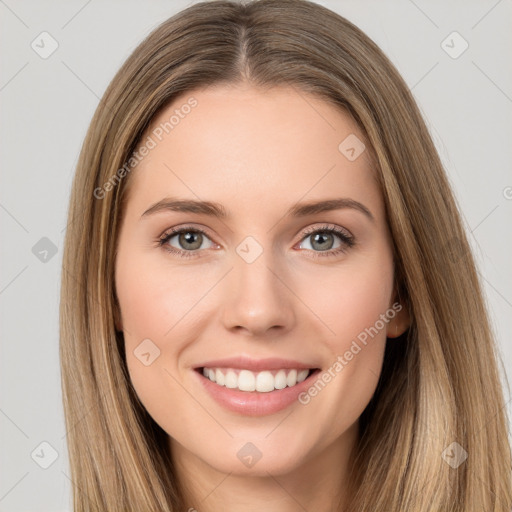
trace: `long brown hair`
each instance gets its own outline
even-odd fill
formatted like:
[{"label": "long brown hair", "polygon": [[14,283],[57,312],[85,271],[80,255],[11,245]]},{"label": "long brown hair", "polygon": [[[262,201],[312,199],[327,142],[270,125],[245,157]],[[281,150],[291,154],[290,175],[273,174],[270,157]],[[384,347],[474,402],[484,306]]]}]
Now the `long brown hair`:
[{"label": "long brown hair", "polygon": [[[116,331],[114,321],[118,313],[114,282],[116,246],[130,172],[118,172],[130,159],[155,115],[179,95],[212,84],[247,82],[257,87],[290,86],[303,93],[310,93],[351,114],[366,136],[379,178],[395,252],[395,267],[402,302],[408,306],[412,323],[402,338],[387,343],[383,369],[375,394],[360,419],[360,439],[353,465],[349,511],[509,511],[512,506],[511,456],[496,349],[471,251],[442,164],[412,94],[390,61],[369,37],[347,20],[328,9],[305,0],[258,0],[244,3],[218,0],[194,4],[161,24],[136,49],[114,77],[96,109],[81,152],[72,189],[63,260],[60,319],[60,349],[63,395],[75,511],[148,510],[170,511],[185,510],[163,430],[150,417],[135,394],[126,368],[122,333]],[[468,458],[455,468],[449,459],[466,453]]]}]

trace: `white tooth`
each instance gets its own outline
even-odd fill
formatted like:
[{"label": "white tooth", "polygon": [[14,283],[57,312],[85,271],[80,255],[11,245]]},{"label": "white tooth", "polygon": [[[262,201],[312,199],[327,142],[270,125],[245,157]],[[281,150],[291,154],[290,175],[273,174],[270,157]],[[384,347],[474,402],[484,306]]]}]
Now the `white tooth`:
[{"label": "white tooth", "polygon": [[215,373],[215,377],[216,383],[222,386],[225,384],[225,377],[221,370],[220,369],[216,369]]},{"label": "white tooth", "polygon": [[238,379],[237,375],[234,371],[230,370],[226,373],[225,380],[225,386],[232,389],[238,387]]},{"label": "white tooth", "polygon": [[269,392],[274,390],[274,378],[271,372],[267,371],[262,371],[257,374],[256,381],[256,391],[261,392]]},{"label": "white tooth", "polygon": [[309,369],[304,369],[298,370],[294,369],[290,370],[281,369],[274,375],[269,371],[264,371],[256,373],[248,370],[240,370],[238,374],[234,370],[230,369],[224,374],[222,370],[218,368],[203,368],[203,375],[213,382],[231,389],[237,389],[249,392],[255,391],[262,392],[270,392],[276,389],[278,390],[294,386],[298,383],[304,381],[307,377],[309,373]]},{"label": "white tooth", "polygon": [[238,377],[238,388],[243,391],[255,391],[255,378],[254,374],[250,371],[246,370],[241,370]]},{"label": "white tooth", "polygon": [[293,369],[288,373],[287,380],[287,385],[290,387],[294,386],[297,382],[297,370]]},{"label": "white tooth", "polygon": [[300,371],[299,371],[297,375],[297,381],[298,383],[304,381],[306,378],[310,370],[304,369]]},{"label": "white tooth", "polygon": [[284,389],[287,385],[287,381],[286,374],[285,370],[279,370],[276,374],[274,378],[274,385],[275,389]]}]

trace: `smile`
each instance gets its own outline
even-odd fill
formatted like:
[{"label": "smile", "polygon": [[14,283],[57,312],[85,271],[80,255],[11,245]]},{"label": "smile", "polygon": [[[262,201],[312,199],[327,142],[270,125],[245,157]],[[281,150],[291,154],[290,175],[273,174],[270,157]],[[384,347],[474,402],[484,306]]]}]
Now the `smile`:
[{"label": "smile", "polygon": [[321,371],[319,367],[302,362],[286,359],[272,358],[258,360],[242,356],[212,361],[204,361],[193,368],[198,380],[198,390],[202,389],[210,398],[224,409],[245,416],[263,416],[273,414],[299,403],[298,396],[311,386]]},{"label": "smile", "polygon": [[228,368],[214,368],[202,367],[202,373],[206,378],[220,386],[224,386],[230,389],[236,389],[247,392],[253,392],[253,391],[265,393],[283,389],[287,387],[292,387],[306,379],[313,370],[311,369],[289,369],[267,370],[258,372],[254,372],[246,369]]}]

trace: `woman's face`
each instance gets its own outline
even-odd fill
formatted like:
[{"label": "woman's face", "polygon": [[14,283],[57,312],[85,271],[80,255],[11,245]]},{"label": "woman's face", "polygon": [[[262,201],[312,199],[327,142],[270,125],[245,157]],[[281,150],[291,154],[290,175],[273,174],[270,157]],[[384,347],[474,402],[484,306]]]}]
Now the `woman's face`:
[{"label": "woman's face", "polygon": [[143,139],[146,149],[139,152],[140,162],[130,175],[130,193],[120,232],[115,277],[121,315],[118,325],[124,332],[127,365],[136,393],[151,416],[168,434],[172,452],[227,473],[284,474],[329,454],[342,457],[356,440],[358,419],[373,395],[381,370],[386,337],[394,337],[405,330],[405,312],[397,313],[394,305],[392,246],[385,218],[383,202],[358,125],[347,115],[315,97],[285,86],[264,92],[249,86],[219,86],[184,94],[158,115]]}]

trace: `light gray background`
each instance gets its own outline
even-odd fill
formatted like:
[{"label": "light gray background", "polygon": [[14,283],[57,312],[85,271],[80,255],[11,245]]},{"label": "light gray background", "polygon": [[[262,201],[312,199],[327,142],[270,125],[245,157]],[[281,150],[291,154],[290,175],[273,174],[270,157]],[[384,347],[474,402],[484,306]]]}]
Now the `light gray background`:
[{"label": "light gray background", "polygon": [[[62,408],[58,354],[58,311],[61,258],[71,180],[85,133],[98,101],[115,72],[140,41],[160,22],[194,2],[186,1],[126,1],[74,0],[42,1],[0,0],[0,86],[1,120],[0,129],[2,184],[0,199],[1,244],[0,293],[2,339],[0,365],[2,390],[0,404],[1,452],[0,511],[70,511],[71,485]],[[351,20],[376,41],[398,68],[415,95],[440,152],[461,207],[479,267],[499,345],[509,378],[512,374],[512,268],[511,264],[512,244],[512,142],[511,0],[446,1],[406,0],[366,1],[327,0],[319,2]],[[44,30],[50,33],[60,46],[47,60],[40,57],[30,45]],[[456,59],[447,54],[441,43],[455,30],[468,42],[469,48]],[[43,263],[31,249],[45,236],[56,246],[56,254]],[[46,470],[38,465],[51,462],[51,449],[39,443],[46,441],[59,455]],[[459,50],[463,41],[451,38],[444,44]],[[506,389],[509,413],[510,396]]]}]

